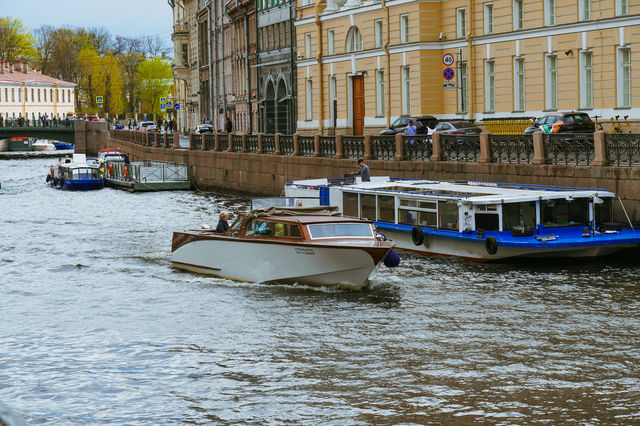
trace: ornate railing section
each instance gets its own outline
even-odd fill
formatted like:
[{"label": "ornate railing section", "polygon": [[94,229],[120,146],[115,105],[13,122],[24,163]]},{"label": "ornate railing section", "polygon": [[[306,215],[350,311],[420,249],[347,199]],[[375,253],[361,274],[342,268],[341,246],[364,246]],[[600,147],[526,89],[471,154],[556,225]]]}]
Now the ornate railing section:
[{"label": "ornate railing section", "polygon": [[331,158],[335,157],[336,153],[336,149],[335,138],[330,136],[319,136],[319,156],[322,157]]},{"label": "ornate railing section", "polygon": [[531,164],[533,159],[534,153],[533,134],[492,134],[490,147],[492,160],[496,162],[503,163]]},{"label": "ornate railing section", "polygon": [[281,155],[292,156],[294,153],[294,147],[293,136],[289,135],[280,135],[279,138],[280,151]]},{"label": "ornate railing section", "polygon": [[578,165],[590,165],[594,158],[594,143],[593,134],[587,133],[559,133],[555,134],[544,134],[544,145],[545,157],[547,161],[553,164]]},{"label": "ornate railing section", "polygon": [[258,142],[258,136],[256,135],[248,135],[246,136],[247,150],[249,152],[254,153],[258,152],[258,147],[259,149]]},{"label": "ornate railing section", "polygon": [[210,151],[214,150],[215,146],[215,135],[211,133],[204,133],[206,134],[202,135],[204,139],[205,149],[205,150]]},{"label": "ornate railing section", "polygon": [[192,134],[191,137],[192,144],[191,145],[192,149],[196,149],[197,150],[202,148],[202,135],[198,134]]},{"label": "ornate railing section", "polygon": [[275,137],[274,135],[270,135],[264,134],[262,137],[262,153],[267,154],[275,154],[276,149],[275,144]]},{"label": "ornate railing section", "polygon": [[342,136],[343,152],[344,158],[354,159],[358,159],[364,157],[365,149],[363,136]]},{"label": "ornate railing section", "polygon": [[605,134],[605,145],[607,148],[606,156],[610,165],[623,166],[640,166],[640,134]]},{"label": "ornate railing section", "polygon": [[371,147],[372,159],[377,160],[394,160],[396,152],[396,147],[395,136],[371,136]]},{"label": "ornate railing section", "polygon": [[470,136],[464,135],[440,135],[440,140],[442,152],[442,160],[447,161],[470,162],[476,162],[480,155],[480,139],[479,135]]},{"label": "ornate railing section", "polygon": [[425,161],[429,160],[433,154],[433,150],[432,139],[430,135],[418,135],[414,136],[403,136],[403,146],[404,160]]},{"label": "ornate railing section", "polygon": [[232,151],[235,152],[242,152],[243,148],[242,137],[242,135],[238,135],[234,134],[233,136],[232,134]]},{"label": "ornate railing section", "polygon": [[218,151],[228,151],[229,145],[229,141],[228,134],[224,134],[220,133],[222,134],[218,134]]},{"label": "ornate railing section", "polygon": [[310,157],[314,156],[315,152],[315,144],[313,136],[298,136],[298,156]]}]

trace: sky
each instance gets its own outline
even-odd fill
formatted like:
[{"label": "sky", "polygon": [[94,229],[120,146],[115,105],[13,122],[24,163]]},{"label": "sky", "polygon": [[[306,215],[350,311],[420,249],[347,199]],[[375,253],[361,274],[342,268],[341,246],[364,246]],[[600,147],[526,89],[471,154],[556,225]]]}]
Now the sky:
[{"label": "sky", "polygon": [[166,0],[17,0],[0,0],[0,16],[7,16],[20,19],[24,25],[32,31],[46,24],[56,27],[66,26],[91,28],[96,27],[105,27],[112,36],[120,35],[133,37],[144,35],[157,35],[167,40],[167,44],[171,45],[172,19],[172,10]]}]

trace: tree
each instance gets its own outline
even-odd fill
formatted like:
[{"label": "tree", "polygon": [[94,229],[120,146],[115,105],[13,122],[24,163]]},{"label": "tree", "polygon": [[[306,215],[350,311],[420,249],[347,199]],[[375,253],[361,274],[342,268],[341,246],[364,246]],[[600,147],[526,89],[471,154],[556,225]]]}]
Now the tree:
[{"label": "tree", "polygon": [[13,19],[9,17],[0,17],[0,60],[6,62],[14,62],[20,60],[32,60],[36,57],[35,44],[35,40],[33,36],[23,25],[19,19]]},{"label": "tree", "polygon": [[161,114],[160,102],[160,98],[168,96],[170,93],[173,77],[171,66],[166,60],[159,58],[154,58],[143,62],[139,64],[136,74],[138,79],[139,91],[141,100],[145,103],[149,112],[157,115]]}]

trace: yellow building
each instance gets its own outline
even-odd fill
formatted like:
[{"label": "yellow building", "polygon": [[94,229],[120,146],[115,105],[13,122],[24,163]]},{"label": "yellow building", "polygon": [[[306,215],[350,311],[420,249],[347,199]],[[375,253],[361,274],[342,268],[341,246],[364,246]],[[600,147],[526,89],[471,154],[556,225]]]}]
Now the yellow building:
[{"label": "yellow building", "polygon": [[579,110],[607,118],[617,115],[640,119],[640,60],[638,55],[640,39],[640,0],[495,0],[491,1],[455,0],[390,0],[329,0],[313,3],[308,0],[297,0],[296,19],[297,73],[297,127],[299,133],[333,133],[352,134],[376,134],[402,115],[434,115],[439,118],[472,118],[537,117],[548,111]]}]

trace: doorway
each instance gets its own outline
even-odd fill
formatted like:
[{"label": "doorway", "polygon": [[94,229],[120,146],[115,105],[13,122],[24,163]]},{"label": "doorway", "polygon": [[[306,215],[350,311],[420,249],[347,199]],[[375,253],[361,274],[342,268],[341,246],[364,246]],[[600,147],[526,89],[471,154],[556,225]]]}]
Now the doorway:
[{"label": "doorway", "polygon": [[362,75],[352,76],[353,98],[353,135],[363,135],[365,106],[364,97],[364,76]]}]

